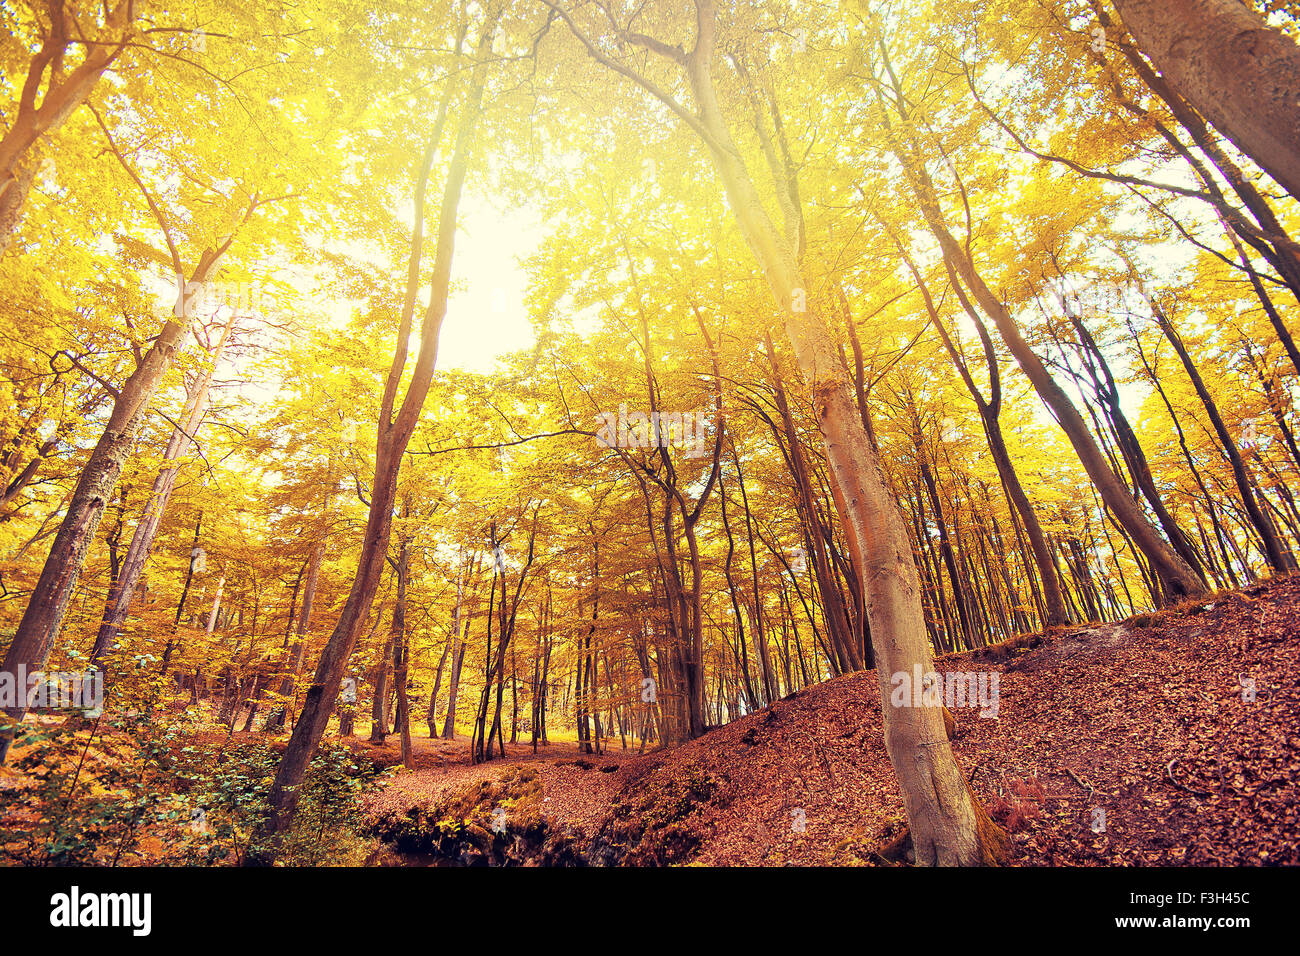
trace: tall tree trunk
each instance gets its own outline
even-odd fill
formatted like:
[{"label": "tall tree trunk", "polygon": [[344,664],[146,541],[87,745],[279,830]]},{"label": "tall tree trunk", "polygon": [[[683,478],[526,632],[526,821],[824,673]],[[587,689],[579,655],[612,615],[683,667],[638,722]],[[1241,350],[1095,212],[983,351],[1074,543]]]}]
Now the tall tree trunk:
[{"label": "tall tree trunk", "polygon": [[257,850],[247,853],[245,863],[260,866],[273,860],[278,851],[278,836],[290,828],[298,804],[300,786],[332,712],[346,666],[375,596],[388,546],[400,464],[428,392],[436,362],[439,330],[446,313],[457,211],[468,168],[473,135],[480,112],[488,51],[495,28],[494,19],[483,30],[472,73],[471,89],[463,104],[441,203],[429,301],[423,317],[418,356],[407,391],[394,419],[393,414],[406,363],[415,307],[421,284],[425,193],[431,167],[454,88],[447,88],[417,179],[415,202],[416,217],[405,295],[392,363],[387,377],[380,412],[371,502],[356,577],[338,620],[321,656],[313,683],[307,691],[302,715],[286,748],[269,795],[270,813],[256,835]]},{"label": "tall tree trunk", "polygon": [[[844,597],[837,585],[826,553],[825,542],[806,459],[797,433],[771,339],[767,335],[764,344],[768,354],[772,387],[788,450],[787,463],[796,485],[795,503],[805,534],[806,557],[816,580],[834,655],[836,674],[861,668],[863,664]],[[843,502],[835,500],[836,509],[845,506]]]},{"label": "tall tree trunk", "polygon": [[176,644],[176,635],[183,617],[187,599],[193,579],[200,550],[199,545],[202,523],[202,510],[196,521],[190,557],[182,589],[171,629],[171,634],[165,647],[160,666],[160,674],[166,676]]},{"label": "tall tree trunk", "polygon": [[375,663],[372,682],[373,692],[371,710],[371,729],[368,742],[378,744],[383,744],[388,733],[387,715],[388,683],[388,671],[393,648],[393,636],[391,632],[386,639]]},{"label": "tall tree trunk", "polygon": [[1270,27],[1249,3],[1238,0],[1113,0],[1123,22],[1171,88],[1263,168],[1295,198],[1300,201],[1300,47],[1280,30]]},{"label": "tall tree trunk", "polygon": [[[289,698],[294,692],[298,677],[301,672],[321,563],[323,559],[324,543],[319,541],[314,547],[309,561],[303,588],[302,606],[298,617],[294,643],[287,662],[287,668],[278,687],[278,693],[283,698]],[[290,704],[286,701],[281,703],[268,718],[266,727],[267,731],[279,731],[283,725]]]},{"label": "tall tree trunk", "polygon": [[1155,484],[1148,461],[1136,434],[1123,410],[1118,386],[1105,355],[1078,312],[1071,306],[1067,297],[1061,296],[1061,305],[1077,334],[1080,346],[1087,361],[1091,383],[1136,488],[1142,492],[1171,545],[1184,560],[1205,582],[1201,557],[1166,507]]},{"label": "tall tree trunk", "polygon": [[407,590],[409,569],[409,540],[403,536],[399,543],[399,554],[397,562],[397,595],[391,626],[393,650],[393,674],[394,690],[397,700],[397,729],[400,735],[403,765],[408,770],[413,769],[409,700],[407,690],[409,653],[405,623],[406,619]]},{"label": "tall tree trunk", "polygon": [[453,639],[449,637],[440,656],[426,714],[426,722],[430,739],[437,737],[436,710],[436,703],[441,686],[446,663],[452,649]]},{"label": "tall tree trunk", "polygon": [[1261,539],[1266,559],[1274,571],[1294,570],[1296,566],[1295,558],[1279,537],[1274,522],[1261,508],[1252,487],[1246,467],[1236,443],[1229,432],[1215,403],[1172,322],[1154,299],[1148,299],[1150,306],[1159,327],[1173,347],[1206,411],[1216,435],[1229,461],[1238,490],[1251,523]]},{"label": "tall tree trunk", "polygon": [[[467,640],[462,638],[453,658],[453,664],[450,679],[447,710],[444,719],[441,737],[448,740],[454,739],[455,733],[455,721],[462,668],[467,647]],[[465,626],[465,633],[468,634],[469,626],[469,619]]]},{"label": "tall tree trunk", "polygon": [[211,635],[214,631],[214,627],[217,621],[226,578],[223,574],[219,580],[205,630],[207,635]]},{"label": "tall tree trunk", "polygon": [[956,556],[936,481],[927,457],[924,437],[921,430],[919,417],[913,406],[912,410],[915,447],[920,477],[930,502],[933,517],[939,537],[940,556],[948,573],[961,635],[969,647],[973,646],[974,633],[964,579],[957,567]]},{"label": "tall tree trunk", "polygon": [[430,697],[426,718],[430,739],[437,737],[436,704],[446,664],[450,656],[454,661],[464,607],[465,594],[472,562],[467,564],[458,573],[456,599],[451,626],[448,636],[438,663],[435,680]]},{"label": "tall tree trunk", "polygon": [[[109,419],[80,476],[55,539],[6,654],[0,672],[10,674],[16,688],[20,666],[29,674],[45,667],[88,550],[95,537],[106,505],[112,498],[124,464],[159,383],[175,357],[188,327],[185,289],[179,291],[173,312],[137,367],[115,395]],[[18,726],[26,712],[27,688],[19,688],[19,703],[3,709],[8,718],[7,726],[0,727],[0,765],[4,762]],[[191,274],[191,283],[203,284],[214,273],[234,238],[232,233],[218,248],[205,250]],[[244,213],[246,218],[257,208],[255,198]]]},{"label": "tall tree trunk", "polygon": [[[922,865],[969,865],[992,861],[1001,854],[1004,837],[977,803],[951,751],[940,707],[893,707],[890,703],[892,674],[932,670],[932,658],[921,605],[917,573],[906,529],[896,501],[883,479],[876,456],[847,383],[852,380],[833,346],[822,314],[800,271],[797,255],[802,241],[779,233],[764,208],[718,103],[712,76],[717,9],[714,0],[697,0],[697,39],[683,64],[697,107],[698,132],[708,148],[742,234],[762,268],[780,310],[800,368],[815,401],[818,422],[826,443],[825,453],[843,501],[854,566],[862,569],[884,719],[886,748],[895,771],[909,819],[915,861]],[[787,194],[786,200],[797,209],[797,196]]]},{"label": "tall tree trunk", "polygon": [[[749,671],[748,653],[743,631],[743,620],[739,598],[739,590],[736,584],[731,570],[734,556],[734,541],[727,510],[727,497],[724,483],[720,488],[721,513],[724,531],[727,538],[727,553],[724,565],[724,576],[727,582],[732,609],[737,626],[737,641],[738,667],[740,671],[741,685],[749,704],[753,707],[758,706],[757,701]],[[733,458],[735,454],[733,445]]]}]

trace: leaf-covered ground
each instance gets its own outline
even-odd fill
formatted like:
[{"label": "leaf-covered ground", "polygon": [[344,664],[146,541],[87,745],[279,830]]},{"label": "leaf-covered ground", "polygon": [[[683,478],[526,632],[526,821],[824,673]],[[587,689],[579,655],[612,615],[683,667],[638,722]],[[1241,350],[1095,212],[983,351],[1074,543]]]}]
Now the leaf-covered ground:
[{"label": "leaf-covered ground", "polygon": [[[939,671],[997,670],[1001,695],[997,719],[981,718],[975,708],[958,709],[955,751],[976,792],[1013,837],[1012,863],[1023,865],[1251,865],[1300,863],[1300,679],[1300,577],[1255,586],[1157,615],[1143,615],[1118,625],[1070,629],[1025,646],[944,658]],[[880,734],[880,706],[874,672],[860,672],[809,689],[665,753],[576,757],[570,744],[534,756],[522,746],[508,760],[471,768],[463,759],[464,743],[419,741],[416,772],[399,775],[371,801],[373,819],[397,818],[417,807],[447,805],[467,788],[516,773],[520,762],[535,768],[544,817],[554,831],[580,835],[592,862],[737,864],[742,865],[882,863],[878,850],[900,830],[903,809]]]}]

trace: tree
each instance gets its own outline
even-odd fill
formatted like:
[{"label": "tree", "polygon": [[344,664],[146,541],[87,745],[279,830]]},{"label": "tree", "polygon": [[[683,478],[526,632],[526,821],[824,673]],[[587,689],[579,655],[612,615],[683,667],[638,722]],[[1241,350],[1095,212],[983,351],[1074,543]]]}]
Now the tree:
[{"label": "tree", "polygon": [[[439,329],[446,312],[457,211],[470,160],[473,136],[481,105],[487,69],[484,54],[490,47],[496,20],[489,18],[481,33],[450,156],[439,215],[433,262],[431,296],[422,318],[419,350],[412,376],[400,405],[396,401],[407,359],[408,339],[421,286],[425,192],[456,86],[448,84],[441,101],[433,131],[416,176],[415,201],[415,226],[410,244],[409,267],[394,356],[384,388],[369,512],[356,577],[338,622],[320,658],[313,682],[306,692],[303,710],[277,771],[270,797],[271,813],[263,829],[272,840],[290,827],[299,799],[299,787],[335,705],[342,676],[377,589],[389,539],[400,464],[428,391],[436,361]],[[263,854],[249,854],[248,863],[265,863],[275,851],[273,843]]]},{"label": "tree", "polygon": [[85,102],[103,74],[137,36],[136,18],[140,0],[124,0],[104,5],[102,24],[93,8],[78,10],[79,3],[68,4],[65,0],[48,0],[42,13],[28,11],[39,29],[40,47],[30,60],[16,111],[8,115],[8,126],[0,140],[0,256],[7,250],[19,225],[25,201],[39,167],[39,145],[43,138],[55,133],[73,111]]},{"label": "tree", "polygon": [[98,663],[111,648],[129,610],[136,586],[166,509],[179,469],[174,463],[195,440],[195,436],[204,416],[213,375],[228,341],[236,319],[236,312],[232,309],[215,345],[211,349],[211,366],[196,377],[187,391],[185,407],[168,443],[164,456],[165,465],[155,479],[145,512],[137,526],[105,604],[104,617],[91,653],[91,663]]},{"label": "tree", "polygon": [[[1030,347],[1006,305],[989,288],[971,256],[970,243],[960,243],[949,228],[939,203],[936,186],[924,163],[920,144],[913,128],[906,96],[890,61],[884,36],[876,35],[882,64],[892,95],[887,101],[884,80],[877,87],[878,112],[890,146],[902,165],[928,227],[941,248],[946,265],[964,285],[995,326],[1021,368],[1065,432],[1104,501],[1153,566],[1169,596],[1175,599],[1204,593],[1205,583],[1146,518],[1136,500],[1120,483],[1067,393],[1055,380],[1039,356]],[[886,102],[904,128],[901,132],[891,125]]]},{"label": "tree", "polygon": [[[18,668],[40,669],[48,658],[84,558],[115,487],[131,445],[159,381],[173,359],[187,328],[185,289],[178,292],[173,318],[169,318],[135,371],[120,388],[111,390],[115,400],[108,424],[78,482],[35,589],[4,660],[3,669],[17,683]],[[234,240],[233,235],[203,250],[188,271],[160,213],[158,215],[177,275],[188,275],[190,284],[202,286],[214,273]],[[0,763],[8,753],[17,725],[27,711],[24,704],[4,708],[12,724],[0,730]],[[256,195],[248,199],[237,224],[245,223],[263,201]],[[149,203],[158,213],[151,197]]]},{"label": "tree", "polygon": [[816,399],[820,425],[854,551],[854,562],[866,579],[868,617],[873,636],[885,723],[886,747],[902,790],[917,864],[972,865],[997,859],[1001,836],[973,796],[950,750],[940,708],[890,708],[890,674],[930,669],[931,652],[920,599],[918,577],[900,512],[881,476],[879,465],[848,388],[848,374],[829,338],[822,314],[799,269],[803,225],[794,170],[781,164],[774,145],[764,143],[788,229],[783,235],[769,219],[745,162],[730,133],[712,78],[718,22],[714,0],[697,0],[694,43],[690,50],[616,27],[616,40],[649,50],[678,67],[693,96],[697,110],[689,111],[651,80],[604,53],[563,8],[546,0],[596,62],[638,84],[661,102],[697,134],[706,147],[725,190],[738,225],[766,277],[805,380]]},{"label": "tree", "polygon": [[1250,5],[1239,0],[1114,0],[1114,5],[1139,45],[1172,88],[1265,170],[1296,199],[1300,200],[1300,45],[1267,22]]}]

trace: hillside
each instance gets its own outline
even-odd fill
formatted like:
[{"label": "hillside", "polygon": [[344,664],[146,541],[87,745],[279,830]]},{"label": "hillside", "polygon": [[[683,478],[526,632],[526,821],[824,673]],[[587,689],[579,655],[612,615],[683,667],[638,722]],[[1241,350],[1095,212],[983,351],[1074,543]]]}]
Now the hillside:
[{"label": "hillside", "polygon": [[[1070,629],[1025,646],[950,657],[938,662],[939,671],[996,670],[1000,675],[999,717],[983,719],[972,709],[958,710],[954,750],[976,791],[1013,838],[1013,865],[1248,865],[1300,863],[1296,780],[1300,778],[1300,578],[1290,578],[1114,625]],[[460,862],[677,863],[737,865],[886,863],[878,853],[902,825],[902,805],[880,738],[880,708],[874,672],[856,672],[810,688],[671,750],[642,756],[513,755],[508,763],[424,767],[395,778],[368,808],[374,829],[400,849],[387,862],[432,861],[441,853]],[[505,806],[505,835],[490,834],[491,810]],[[1105,832],[1093,832],[1094,809],[1105,810]],[[1244,700],[1246,679],[1254,680],[1255,701]],[[472,822],[456,832],[457,818]]]}]

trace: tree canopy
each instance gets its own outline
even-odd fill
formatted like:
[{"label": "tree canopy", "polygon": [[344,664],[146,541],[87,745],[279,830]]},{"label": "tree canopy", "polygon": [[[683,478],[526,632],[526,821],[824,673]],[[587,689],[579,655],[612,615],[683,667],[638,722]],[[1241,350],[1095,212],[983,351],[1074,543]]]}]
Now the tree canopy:
[{"label": "tree canopy", "polygon": [[[239,859],[265,863],[295,854],[295,818],[326,811],[302,780],[340,738],[397,736],[407,769],[422,738],[466,742],[475,763],[563,741],[586,755],[677,745],[839,675],[875,668],[915,863],[997,863],[1007,843],[951,751],[943,706],[889,707],[895,674],[1068,626],[1119,622],[1295,570],[1300,539],[1299,354],[1292,333],[1300,300],[1295,128],[1247,105],[1267,69],[1298,103],[1297,6],[1287,3],[1152,3],[1093,0],[870,2],[519,0],[216,2],[24,0],[0,11],[0,646],[11,688],[0,758],[42,746],[50,714],[27,699],[27,674],[101,673],[104,703],[64,732],[158,747],[181,726],[276,741],[265,806]],[[1225,7],[1258,42],[1229,83],[1217,54],[1185,52]],[[439,340],[454,331],[475,357],[440,362]]]}]

